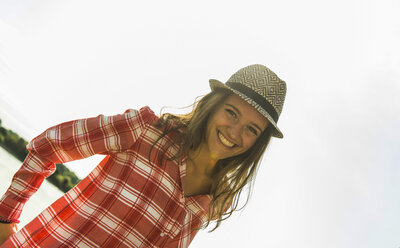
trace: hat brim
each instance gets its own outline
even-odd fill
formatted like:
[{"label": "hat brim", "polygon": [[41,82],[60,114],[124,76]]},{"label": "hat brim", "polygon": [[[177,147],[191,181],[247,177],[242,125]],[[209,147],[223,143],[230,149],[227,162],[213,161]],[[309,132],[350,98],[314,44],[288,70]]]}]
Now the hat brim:
[{"label": "hat brim", "polygon": [[231,90],[234,93],[238,95],[247,102],[255,108],[265,117],[266,117],[269,122],[274,128],[271,135],[277,138],[283,138],[283,134],[277,126],[277,124],[270,115],[269,113],[264,110],[256,103],[251,99],[237,90],[231,88],[225,84],[219,81],[214,79],[210,79],[209,82],[210,87],[212,91],[213,91],[218,88],[222,88]]}]

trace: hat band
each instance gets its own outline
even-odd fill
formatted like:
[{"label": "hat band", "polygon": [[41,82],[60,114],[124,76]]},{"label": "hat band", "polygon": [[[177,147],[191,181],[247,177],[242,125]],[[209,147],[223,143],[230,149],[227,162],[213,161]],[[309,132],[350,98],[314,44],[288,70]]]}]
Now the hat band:
[{"label": "hat band", "polygon": [[276,111],[274,107],[262,96],[250,88],[242,84],[234,82],[228,82],[225,84],[233,89],[234,89],[248,97],[258,104],[261,107],[271,116],[273,120],[277,123],[279,116]]}]

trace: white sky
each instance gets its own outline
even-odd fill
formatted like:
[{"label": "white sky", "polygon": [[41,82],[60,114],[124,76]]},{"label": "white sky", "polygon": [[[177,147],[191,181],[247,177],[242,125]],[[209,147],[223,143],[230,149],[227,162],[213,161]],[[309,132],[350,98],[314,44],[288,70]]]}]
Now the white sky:
[{"label": "white sky", "polygon": [[[90,1],[28,0],[22,1],[0,0],[0,118],[30,139],[50,126],[68,120],[104,114],[108,115],[120,113],[127,109],[149,105],[158,113],[162,106],[182,107],[191,104],[195,97],[209,92],[208,79],[215,78],[224,81],[240,67],[259,62],[268,66],[288,83],[287,98],[279,124],[285,135],[283,140],[274,140],[259,171],[252,200],[244,211],[236,215],[212,235],[204,232],[195,238],[192,247],[246,247],[367,248],[400,247],[400,130],[400,45],[400,2],[396,0],[353,0],[323,1],[311,0],[251,1],[146,1]],[[85,162],[72,163],[69,167],[81,175],[87,174],[94,166],[96,158]]]}]

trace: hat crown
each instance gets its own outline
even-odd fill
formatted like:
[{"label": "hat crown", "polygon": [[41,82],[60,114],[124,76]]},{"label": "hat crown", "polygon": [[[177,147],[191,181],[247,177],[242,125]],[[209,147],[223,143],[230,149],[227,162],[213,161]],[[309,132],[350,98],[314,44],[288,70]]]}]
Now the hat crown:
[{"label": "hat crown", "polygon": [[270,103],[279,116],[281,114],[286,94],[286,83],[282,80],[272,71],[266,67],[259,64],[255,64],[243,68],[239,70],[229,78],[228,82],[235,83],[239,83],[251,89],[258,94],[264,98]]}]

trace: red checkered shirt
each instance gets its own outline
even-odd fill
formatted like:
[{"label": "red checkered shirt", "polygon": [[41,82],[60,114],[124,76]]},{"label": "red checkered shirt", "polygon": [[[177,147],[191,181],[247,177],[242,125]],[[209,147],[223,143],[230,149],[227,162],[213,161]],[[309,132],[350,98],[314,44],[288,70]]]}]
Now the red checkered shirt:
[{"label": "red checkered shirt", "polygon": [[[18,232],[10,237],[1,247],[152,247],[188,247],[197,232],[196,228],[206,221],[208,214],[208,206],[211,200],[210,195],[184,196],[183,187],[186,171],[186,161],[166,160],[160,164],[157,158],[162,151],[161,147],[170,137],[163,138],[154,148],[149,160],[149,150],[162,132],[151,124],[159,119],[150,108],[146,107],[139,110],[127,110],[124,114],[106,117],[101,114],[97,117],[66,122],[48,129],[29,143],[27,147],[30,152],[13,179],[11,185],[0,202],[0,220],[18,222],[25,202],[37,191],[43,180],[55,171],[55,164],[84,158],[96,154],[103,154],[107,155],[94,170],[75,187],[54,203]],[[178,148],[176,144],[167,151],[167,157],[171,157]]]}]

